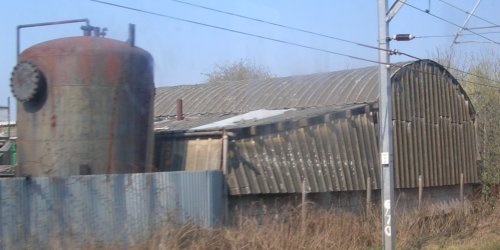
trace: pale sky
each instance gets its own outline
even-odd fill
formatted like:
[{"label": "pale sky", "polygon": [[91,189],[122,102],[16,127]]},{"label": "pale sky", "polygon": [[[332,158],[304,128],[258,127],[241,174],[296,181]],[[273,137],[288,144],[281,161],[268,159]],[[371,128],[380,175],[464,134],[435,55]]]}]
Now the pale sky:
[{"label": "pale sky", "polygon": [[[136,45],[150,52],[155,60],[155,83],[156,87],[199,83],[205,80],[205,73],[210,72],[216,64],[224,64],[244,59],[266,67],[275,75],[283,76],[330,71],[374,65],[370,63],[330,54],[201,26],[105,5],[87,0],[21,0],[4,2],[0,11],[2,22],[0,26],[2,58],[0,62],[0,105],[4,104],[10,93],[10,75],[15,63],[15,33],[17,25],[24,24],[82,18],[89,18],[92,25],[109,28],[106,37],[126,41],[129,23],[136,23]],[[283,0],[220,0],[214,1],[184,0],[208,7],[252,17],[366,44],[377,46],[377,0],[319,0],[315,1]],[[143,1],[121,0],[105,0],[113,3],[190,20],[300,44],[377,61],[378,51],[346,43],[276,27],[178,3],[170,0]],[[417,36],[440,35],[454,35],[460,28],[404,5],[390,25],[390,34],[409,33]],[[21,50],[41,42],[58,38],[81,35],[80,24],[24,29],[21,35]],[[436,51],[450,48],[453,37],[416,39],[408,42],[392,42],[390,47],[426,59]],[[437,0],[419,0],[406,0],[410,4],[422,9],[429,9],[431,13],[461,26],[468,15]],[[478,53],[482,51],[499,51],[499,44],[485,43],[485,39],[475,36],[463,36],[458,41],[481,41],[454,45],[454,50],[459,53]],[[496,24],[500,24],[500,0],[483,0],[475,12],[477,16]],[[470,12],[478,0],[445,1]],[[472,16],[467,27],[491,26],[491,24]],[[500,33],[483,35],[500,43]],[[393,56],[390,61],[407,61],[411,58]],[[500,28],[475,30],[479,32],[500,32]]]}]

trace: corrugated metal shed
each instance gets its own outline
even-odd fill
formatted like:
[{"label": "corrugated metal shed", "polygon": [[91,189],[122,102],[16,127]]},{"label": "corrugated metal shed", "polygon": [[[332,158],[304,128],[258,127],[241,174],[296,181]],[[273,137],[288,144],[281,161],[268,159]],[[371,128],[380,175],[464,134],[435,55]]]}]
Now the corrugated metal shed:
[{"label": "corrugated metal shed", "polygon": [[[184,98],[187,121],[177,121],[184,129],[167,128],[165,132],[156,134],[159,141],[169,141],[168,136],[205,124],[224,119],[257,109],[295,109],[273,117],[254,121],[245,121],[236,125],[219,128],[234,135],[230,140],[226,176],[231,194],[290,193],[301,192],[301,184],[305,180],[309,192],[322,192],[366,189],[366,178],[370,176],[374,190],[379,187],[377,100],[378,92],[377,66],[362,69],[256,81],[247,81],[164,88],[157,91],[156,114],[160,116],[171,117],[175,108],[174,104],[169,105],[167,99]],[[393,95],[394,154],[396,188],[409,188],[416,187],[419,174],[423,177],[425,186],[438,186],[459,184],[460,173],[464,173],[466,183],[478,182],[474,128],[475,112],[466,94],[454,77],[440,65],[430,60],[399,64],[392,70]],[[206,119],[188,119],[193,116],[210,117]],[[222,169],[222,166],[212,165],[208,169]]]}]

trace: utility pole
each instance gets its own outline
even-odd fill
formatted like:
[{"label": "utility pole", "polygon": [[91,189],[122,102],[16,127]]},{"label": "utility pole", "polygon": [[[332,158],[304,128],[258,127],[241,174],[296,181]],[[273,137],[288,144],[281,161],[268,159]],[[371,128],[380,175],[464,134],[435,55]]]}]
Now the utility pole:
[{"label": "utility pole", "polygon": [[390,75],[389,40],[389,23],[404,3],[406,0],[396,0],[389,11],[387,8],[387,0],[378,0],[378,29],[379,51],[379,80],[380,84],[379,101],[379,142],[382,189],[381,193],[382,211],[382,219],[383,239],[384,249],[395,249],[396,229],[395,225],[394,202],[394,177],[393,156],[392,133],[392,95]]}]

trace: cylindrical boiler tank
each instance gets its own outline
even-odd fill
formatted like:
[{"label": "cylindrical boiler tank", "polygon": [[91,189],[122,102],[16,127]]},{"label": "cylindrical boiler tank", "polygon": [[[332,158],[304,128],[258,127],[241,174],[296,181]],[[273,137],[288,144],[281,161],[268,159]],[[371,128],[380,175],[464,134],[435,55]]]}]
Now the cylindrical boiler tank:
[{"label": "cylindrical boiler tank", "polygon": [[17,176],[62,176],[90,174],[130,173],[148,171],[151,163],[152,125],[154,91],[152,58],[149,53],[128,43],[100,37],[83,36],[58,39],[39,44],[25,50],[19,57],[18,64],[14,69],[11,81],[13,94],[18,100],[17,112],[18,160]]}]

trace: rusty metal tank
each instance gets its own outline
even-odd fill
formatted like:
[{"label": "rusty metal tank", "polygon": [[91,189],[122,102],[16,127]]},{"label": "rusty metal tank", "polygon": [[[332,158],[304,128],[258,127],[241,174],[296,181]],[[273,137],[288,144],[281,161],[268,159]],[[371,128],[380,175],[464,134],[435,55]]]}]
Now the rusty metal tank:
[{"label": "rusty metal tank", "polygon": [[48,41],[26,49],[19,57],[18,63],[13,72],[11,81],[13,94],[17,98],[18,162],[17,176],[63,176],[87,174],[103,174],[144,172],[149,170],[151,158],[153,102],[154,94],[153,71],[153,60],[149,53],[128,43],[100,37],[83,36],[65,38]]}]

